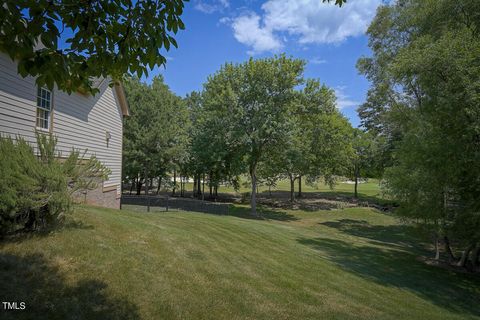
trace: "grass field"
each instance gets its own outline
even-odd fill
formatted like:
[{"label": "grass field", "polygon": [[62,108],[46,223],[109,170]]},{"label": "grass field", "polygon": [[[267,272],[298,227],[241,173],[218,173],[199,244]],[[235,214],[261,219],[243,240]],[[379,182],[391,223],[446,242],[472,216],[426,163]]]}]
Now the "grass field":
[{"label": "grass field", "polygon": [[48,234],[3,242],[0,248],[1,301],[26,301],[26,310],[0,311],[0,318],[5,319],[421,319],[480,319],[480,282],[478,278],[425,265],[416,258],[425,253],[422,243],[409,226],[401,225],[392,217],[367,208],[355,208],[311,212],[299,211],[271,211],[265,220],[248,219],[245,208],[237,206],[233,217],[187,212],[163,213],[144,213],[88,207],[78,207],[63,229]]},{"label": "grass field", "polygon": [[[354,185],[350,183],[339,182],[332,188],[321,181],[318,182],[314,185],[306,184],[304,180],[302,182],[302,193],[307,194],[312,193],[321,194],[326,196],[331,195],[353,198],[354,192]],[[358,195],[360,200],[370,201],[381,204],[389,203],[388,199],[383,193],[379,185],[379,181],[375,179],[369,179],[369,180],[358,185]],[[221,185],[217,191],[221,194],[230,194],[239,196],[243,193],[247,192],[251,192],[251,189],[245,177],[237,192],[232,186]],[[280,194],[284,194],[284,197],[288,198],[290,190],[290,182],[287,180],[280,180],[275,187],[270,190],[272,192],[278,196]],[[269,189],[266,185],[259,185],[259,192],[260,196],[268,197],[269,193]],[[189,195],[193,187],[193,183],[186,183],[186,190]],[[298,193],[298,181],[295,184],[295,193]],[[205,191],[208,195],[208,185],[205,185]]]},{"label": "grass field", "polygon": [[[333,190],[327,185],[321,181],[314,185],[313,186],[305,183],[305,181],[302,181],[302,192],[338,192],[353,193],[354,189],[354,184],[340,182],[335,185]],[[381,191],[377,179],[370,179],[364,183],[360,183],[358,189],[361,194],[368,196],[381,196]],[[272,188],[272,191],[290,191],[290,182],[287,180],[280,180],[275,188]],[[244,178],[241,184],[239,193],[251,191],[250,187],[247,182]],[[235,193],[236,191],[230,186],[221,186],[218,192],[227,193]],[[268,187],[260,184],[259,189],[260,192],[268,192]],[[187,183],[187,190],[191,190],[193,187],[193,183]],[[295,184],[295,191],[298,192],[298,181]],[[208,188],[206,184],[205,188],[206,192]]]}]

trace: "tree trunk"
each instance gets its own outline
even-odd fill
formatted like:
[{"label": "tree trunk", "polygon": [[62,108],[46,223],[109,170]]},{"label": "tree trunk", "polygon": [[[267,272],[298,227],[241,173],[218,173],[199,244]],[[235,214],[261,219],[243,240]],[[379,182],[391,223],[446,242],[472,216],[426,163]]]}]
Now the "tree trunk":
[{"label": "tree trunk", "polygon": [[302,193],[302,177],[300,174],[298,177],[298,198],[301,198],[303,196]]},{"label": "tree trunk", "polygon": [[149,187],[148,180],[149,182],[148,177],[147,170],[145,169],[144,181],[145,189],[145,195],[148,195],[148,190],[149,192],[148,187]]},{"label": "tree trunk", "polygon": [[172,196],[175,196],[176,188],[176,167],[174,170],[174,179],[172,192]]},{"label": "tree trunk", "polygon": [[256,208],[256,193],[257,189],[256,170],[256,164],[255,164],[250,167],[251,186],[251,215],[257,217],[258,217],[257,211]]},{"label": "tree trunk", "polygon": [[197,177],[195,174],[193,177],[193,182],[192,195],[194,199],[196,197],[197,185]]},{"label": "tree trunk", "polygon": [[[358,183],[359,173],[359,169],[357,165],[355,165],[354,173],[355,177],[354,192],[354,198],[358,199]],[[437,240],[438,242],[438,239]],[[438,247],[438,244],[437,245]]]},{"label": "tree trunk", "polygon": [[202,189],[202,200],[204,200],[205,188],[205,174],[203,174]]},{"label": "tree trunk", "polygon": [[294,179],[293,175],[289,175],[290,185],[290,201],[293,203],[295,199],[294,190],[295,179]]},{"label": "tree trunk", "polygon": [[157,184],[158,182],[157,190],[156,194],[158,195],[160,191],[161,187],[162,177],[160,176],[159,175],[158,180]]},{"label": "tree trunk", "polygon": [[141,178],[137,178],[136,190],[137,188],[136,193],[138,195],[140,195],[142,186],[143,182],[142,184],[142,180]]},{"label": "tree trunk", "polygon": [[471,259],[472,265],[473,270],[475,270],[479,267],[479,263],[480,249],[480,244],[478,244],[475,248],[472,253]]},{"label": "tree trunk", "polygon": [[457,264],[457,266],[461,267],[465,267],[466,264],[471,250],[473,249],[473,245],[469,245],[462,253],[462,255],[460,259]]},{"label": "tree trunk", "polygon": [[132,195],[132,191],[133,191],[134,184],[136,184],[136,180],[134,179],[132,179],[130,190],[129,194]]},{"label": "tree trunk", "polygon": [[181,175],[179,176],[180,180],[180,197],[183,197],[183,176]]},{"label": "tree trunk", "polygon": [[269,185],[269,195],[270,199],[272,195],[271,192],[271,185]]},{"label": "tree trunk", "polygon": [[449,263],[453,263],[456,259],[456,258],[454,255],[450,245],[449,238],[446,236],[444,236],[444,241],[445,251],[447,254],[448,259]]},{"label": "tree trunk", "polygon": [[435,246],[435,260],[437,260],[437,262],[440,258],[440,245],[438,235],[436,234],[434,238]]},{"label": "tree trunk", "polygon": [[212,172],[210,172],[209,177],[209,194],[211,199],[213,197],[213,193],[212,189],[213,191],[212,176]]},{"label": "tree trunk", "polygon": [[183,178],[183,183],[182,196],[185,197],[186,191],[186,187],[187,179],[188,179],[185,175]]},{"label": "tree trunk", "polygon": [[197,176],[198,181],[197,182],[197,197],[200,197],[201,193],[202,195],[201,184],[201,176],[199,173]]}]

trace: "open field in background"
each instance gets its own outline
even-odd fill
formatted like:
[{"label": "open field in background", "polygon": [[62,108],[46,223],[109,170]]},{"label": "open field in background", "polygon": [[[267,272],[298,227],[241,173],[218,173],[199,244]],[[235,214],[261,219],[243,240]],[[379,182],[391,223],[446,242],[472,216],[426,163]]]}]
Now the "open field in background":
[{"label": "open field in background", "polygon": [[[318,182],[315,186],[307,185],[303,179],[302,184],[302,192],[321,192],[350,193],[353,195],[355,185],[346,183],[339,183],[335,185],[334,189],[330,189],[330,187],[322,182]],[[376,196],[381,197],[381,192],[378,180],[374,179],[369,179],[368,182],[359,184],[358,190],[362,195],[369,196]],[[271,189],[272,192],[279,191],[285,191],[290,192],[290,182],[287,180],[280,180],[276,187]],[[219,193],[237,193],[232,186],[220,186],[218,190]],[[250,192],[251,188],[245,180],[241,185],[239,193]],[[260,184],[258,192],[268,194],[268,187]],[[193,187],[193,183],[186,183],[186,190],[191,191]],[[296,180],[295,187],[295,191],[298,192],[298,183]],[[205,187],[205,191],[208,192],[208,186],[206,183]]]},{"label": "open field in background", "polygon": [[[354,185],[349,183],[337,183],[332,189],[323,182],[319,182],[312,186],[302,181],[302,192],[304,197],[325,198],[344,198],[347,200],[352,200],[354,195]],[[386,204],[392,202],[383,193],[377,179],[369,179],[364,183],[359,183],[358,190],[359,201],[367,201],[371,203]],[[288,180],[280,180],[275,188],[271,188],[272,197],[270,196],[269,187],[262,185],[259,186],[259,197],[265,199],[272,198],[289,199],[290,195],[290,184]],[[222,185],[218,188],[219,198],[229,198],[234,197],[238,199],[242,198],[242,194],[251,192],[250,186],[244,181],[240,185],[240,190],[236,191],[232,186],[228,186]],[[186,183],[186,197],[191,196],[193,188],[193,183]],[[205,184],[205,190],[207,199],[209,192],[208,184]],[[129,194],[129,187],[125,186],[123,190],[124,194]],[[171,194],[171,190],[163,190],[160,191],[164,194]],[[295,194],[298,194],[298,181],[295,184]],[[150,191],[153,193],[157,192],[155,187]],[[179,195],[179,188],[177,188],[177,195]],[[134,189],[131,194],[136,194]],[[179,185],[179,180],[176,181]],[[142,189],[142,194],[145,192]]]},{"label": "open field in background", "polygon": [[[340,182],[334,185],[333,189],[321,181],[312,186],[302,181],[302,193],[305,198],[332,198],[337,199],[352,200],[354,196],[354,184]],[[370,179],[369,180],[358,185],[358,193],[359,201],[368,201],[372,203],[377,203],[382,204],[391,202],[387,198],[383,193],[377,179]],[[290,195],[290,182],[286,180],[280,180],[276,187],[271,189],[272,195],[273,198],[278,197],[284,199],[289,199]],[[231,187],[222,186],[219,190],[220,193],[224,192],[238,195],[245,192],[251,192],[250,187],[246,184],[242,184],[241,188],[238,193]],[[270,193],[268,187],[264,186],[259,186],[259,196],[266,198],[270,198]],[[295,182],[295,198],[298,192],[298,181]]]},{"label": "open field in background", "polygon": [[318,211],[263,209],[264,220],[250,219],[246,206],[234,205],[232,215],[226,216],[187,212],[144,213],[79,206],[68,219],[65,227],[47,235],[36,235],[22,240],[1,242],[0,267],[1,298],[13,301],[26,301],[27,310],[0,314],[1,319],[30,319],[35,312],[35,319],[62,319],[67,318],[100,319],[407,319],[480,319],[480,278],[429,266],[418,260],[418,256],[426,254],[424,244],[411,227],[399,224],[395,218],[370,208],[323,209]]}]

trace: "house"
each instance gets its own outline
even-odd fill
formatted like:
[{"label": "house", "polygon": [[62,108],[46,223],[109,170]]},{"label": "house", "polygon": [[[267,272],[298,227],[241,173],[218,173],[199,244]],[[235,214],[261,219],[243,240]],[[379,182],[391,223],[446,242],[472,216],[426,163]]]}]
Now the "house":
[{"label": "house", "polygon": [[68,94],[58,90],[51,91],[35,84],[35,79],[31,77],[22,78],[17,72],[17,64],[4,54],[0,52],[0,136],[21,136],[35,147],[36,143],[36,132],[52,133],[58,138],[57,149],[61,157],[66,156],[74,149],[86,150],[86,156],[95,155],[111,172],[107,180],[100,183],[97,189],[85,192],[81,196],[82,200],[91,204],[108,207],[118,208],[120,204],[122,164],[122,151],[123,117],[129,115],[129,111],[122,85],[109,86],[109,81],[104,79],[95,83],[100,92],[95,95],[76,93]]}]

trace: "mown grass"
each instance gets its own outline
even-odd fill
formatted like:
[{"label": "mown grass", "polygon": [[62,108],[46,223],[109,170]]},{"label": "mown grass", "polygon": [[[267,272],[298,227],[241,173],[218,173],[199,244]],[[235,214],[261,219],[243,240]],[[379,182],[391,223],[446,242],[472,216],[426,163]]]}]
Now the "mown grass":
[{"label": "mown grass", "polygon": [[312,212],[267,210],[264,220],[249,219],[245,208],[236,207],[231,217],[189,212],[145,213],[88,207],[79,207],[69,219],[65,227],[52,233],[2,242],[0,250],[1,301],[26,301],[27,309],[23,311],[0,311],[3,319],[301,319],[480,319],[480,282],[478,278],[425,265],[416,258],[425,253],[420,239],[409,226],[401,225],[392,217],[367,208],[353,208]]},{"label": "mown grass", "polygon": [[[307,193],[309,192],[346,193],[353,194],[354,190],[354,184],[342,182],[336,183],[333,188],[322,182],[321,180],[313,185],[308,184],[302,179],[302,191]],[[382,194],[378,179],[369,179],[369,180],[358,185],[358,190],[360,194],[367,196],[381,196]],[[275,187],[271,187],[271,191],[290,191],[290,182],[287,180],[280,180]],[[241,183],[238,192],[242,193],[251,191],[251,187],[245,177]],[[219,192],[224,193],[234,193],[236,192],[232,186],[227,186],[223,185],[219,187]],[[259,192],[263,193],[267,193],[269,189],[266,185],[259,184]],[[191,190],[193,187],[193,183],[186,183],[186,190]],[[295,184],[295,192],[298,192],[298,180]],[[205,185],[205,190],[207,191],[209,185]]]},{"label": "mown grass", "polygon": [[[354,197],[354,184],[343,182],[336,183],[332,188],[320,180],[313,185],[306,183],[303,179],[302,184],[302,193],[305,195],[313,194],[317,197],[341,197],[351,199]],[[379,204],[390,204],[391,200],[382,192],[378,179],[370,179],[367,181],[358,184],[358,197],[360,201],[366,201]],[[270,192],[275,197],[279,196],[286,198],[290,198],[290,182],[287,180],[279,180],[277,185],[269,190],[267,186],[260,184],[258,189],[260,197],[270,197]],[[219,194],[228,194],[240,197],[242,193],[250,193],[251,189],[245,177],[243,177],[239,190],[235,190],[232,186],[226,185],[221,185],[218,189]],[[191,194],[193,187],[193,183],[186,183],[186,187],[187,194]],[[295,184],[295,194],[298,194],[298,180]],[[205,185],[205,192],[208,198],[208,185]],[[169,189],[168,193],[172,192]]]}]

